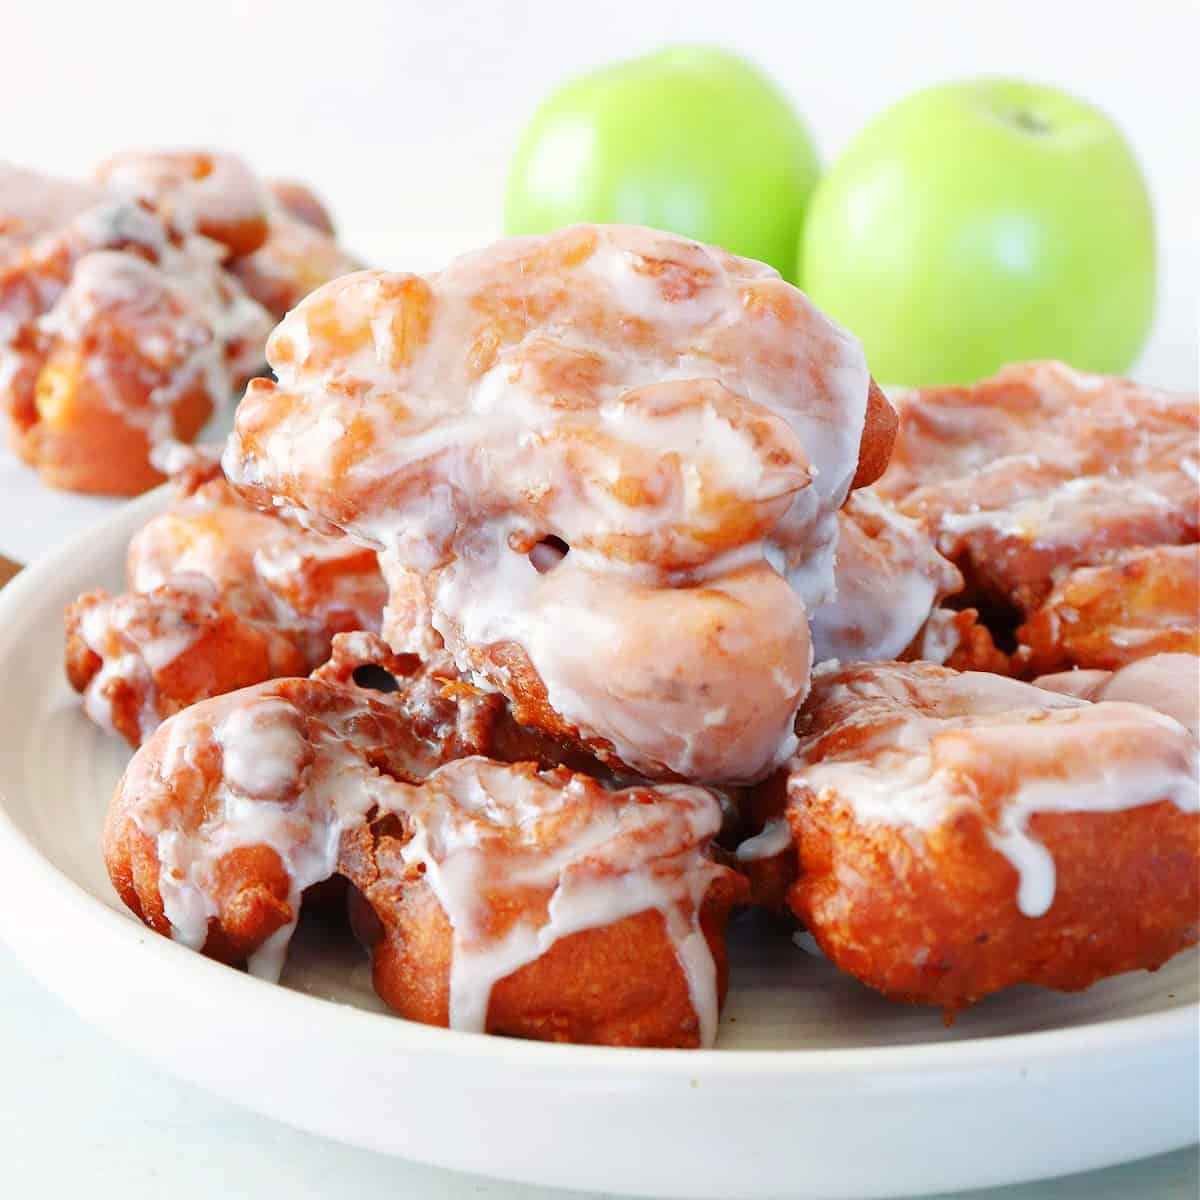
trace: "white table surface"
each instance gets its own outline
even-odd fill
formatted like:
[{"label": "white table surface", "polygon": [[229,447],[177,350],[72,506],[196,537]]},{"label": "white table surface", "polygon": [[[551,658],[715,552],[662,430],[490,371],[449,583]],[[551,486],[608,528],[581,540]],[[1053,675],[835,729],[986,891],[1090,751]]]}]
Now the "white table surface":
[{"label": "white table surface", "polygon": [[[510,1185],[411,1164],[332,1143],[239,1110],[134,1059],[92,1029],[26,975],[9,951],[0,943],[0,1195],[34,1199],[71,1195],[94,1200],[123,1200],[149,1192],[170,1194],[172,1200],[280,1196],[295,1200],[416,1196],[436,1200],[486,1196],[495,1200],[543,1200],[581,1194]],[[114,507],[116,501],[54,493],[40,486],[33,474],[0,450],[0,553],[29,563]],[[1194,1148],[1127,1166],[1024,1187],[970,1193],[979,1200],[1192,1200],[1200,1191],[1200,1160]],[[1195,389],[1196,352],[1183,271],[1168,271],[1162,317],[1137,373],[1150,382]],[[415,259],[402,248],[379,248],[370,260],[426,269],[460,248],[455,238],[442,245],[425,238]],[[1176,261],[1194,263],[1194,245]],[[1080,1136],[1104,1137],[1098,1128]]]},{"label": "white table surface", "polygon": [[[210,1200],[214,1197],[286,1197],[290,1200],[366,1200],[404,1198],[516,1200],[588,1199],[581,1194],[507,1184],[412,1164],[330,1142],[237,1109],[134,1058],[83,1023],[66,1005],[25,975],[8,950],[0,944],[0,1194],[22,1200],[69,1196],[97,1200],[128,1200],[135,1196],[168,1195],[173,1200]],[[1192,1200],[1200,1189],[1200,1158],[1194,1148],[1122,1167],[1028,1186],[971,1193],[978,1200]],[[1104,1137],[1099,1128],[1084,1136]]]}]

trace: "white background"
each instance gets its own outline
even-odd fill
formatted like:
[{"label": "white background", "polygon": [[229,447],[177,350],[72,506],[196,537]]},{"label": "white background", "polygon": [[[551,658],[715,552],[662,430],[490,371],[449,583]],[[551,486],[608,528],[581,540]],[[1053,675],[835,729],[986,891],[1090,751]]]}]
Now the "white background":
[{"label": "white background", "polygon": [[507,160],[523,123],[549,88],[580,70],[682,40],[724,45],[754,58],[790,94],[828,160],[873,113],[918,87],[947,78],[994,74],[1023,77],[1067,88],[1110,112],[1130,139],[1150,180],[1166,262],[1166,303],[1142,375],[1167,385],[1195,386],[1195,282],[1200,270],[1200,10],[1189,0],[937,2],[833,0],[522,0],[467,3],[462,0],[312,0],[173,3],[168,0],[92,0],[74,5],[32,0],[2,0],[0,98],[4,135],[0,156],[49,170],[78,174],[112,150],[130,146],[210,145],[235,148],[266,173],[299,175],[320,185],[351,241],[380,265],[424,267],[497,232]]},{"label": "white background", "polygon": [[[195,145],[237,149],[265,174],[302,177],[316,184],[334,209],[345,239],[370,265],[421,270],[499,234],[507,163],[523,124],[549,89],[581,70],[681,41],[729,46],[758,62],[791,95],[828,162],[863,123],[887,104],[931,82],[984,75],[1017,76],[1058,86],[1096,103],[1119,123],[1143,164],[1155,203],[1160,247],[1160,291],[1156,324],[1134,375],[1178,390],[1197,388],[1197,289],[1200,259],[1200,6],[1190,0],[915,0],[586,0],[321,0],[201,0],[187,4],[163,0],[0,0],[0,156],[51,172],[78,175],[120,148]],[[110,502],[48,492],[0,446],[0,553],[27,563],[111,506]]]},{"label": "white background", "polygon": [[[77,175],[114,150],[131,146],[211,145],[239,150],[263,172],[310,179],[329,199],[349,242],[374,264],[421,269],[498,232],[506,162],[522,124],[547,89],[581,69],[681,40],[729,46],[756,60],[792,95],[827,160],[868,117],[893,100],[934,80],[996,73],[1059,85],[1103,107],[1119,122],[1145,167],[1157,210],[1163,270],[1158,322],[1137,374],[1180,389],[1196,387],[1196,283],[1200,275],[1200,13],[1186,2],[868,3],[806,0],[609,0],[470,4],[455,0],[202,3],[4,0],[0,4],[0,155],[48,171]],[[0,1194],[123,1197],[161,1188],[180,1200],[210,1195],[383,1196],[517,1195],[513,1190],[395,1164],[296,1135],[200,1096],[123,1057],[20,975],[6,951],[0,954]],[[0,452],[0,552],[32,558],[104,507],[104,502],[49,496]],[[1195,1160],[1184,1154],[1151,1168],[1019,1195],[1183,1197],[1195,1192]]]}]

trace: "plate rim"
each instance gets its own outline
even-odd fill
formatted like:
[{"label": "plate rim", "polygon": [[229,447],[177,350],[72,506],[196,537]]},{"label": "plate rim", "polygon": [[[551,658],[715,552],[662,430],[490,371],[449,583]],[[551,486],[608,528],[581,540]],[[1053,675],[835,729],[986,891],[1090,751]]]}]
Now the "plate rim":
[{"label": "plate rim", "polygon": [[[631,1048],[534,1042],[429,1026],[262,981],[200,955],[143,926],[132,916],[106,904],[51,862],[16,824],[8,810],[8,787],[0,776],[0,863],[9,863],[44,892],[65,903],[111,941],[130,949],[139,941],[147,970],[207,980],[210,986],[244,990],[239,1003],[260,1009],[280,1005],[321,1019],[347,1022],[377,1038],[392,1038],[392,1053],[453,1058],[484,1058],[496,1065],[519,1061],[528,1068],[550,1073],[618,1075],[634,1067],[688,1080],[701,1076],[725,1083],[762,1081],[764,1075],[868,1080],[873,1090],[917,1068],[952,1075],[1076,1057],[1100,1048],[1107,1050],[1178,1042],[1182,1050],[1200,1039],[1200,1001],[1179,1004],[1169,1009],[1087,1022],[1081,1025],[932,1042],[842,1047],[767,1049],[695,1049]],[[174,486],[167,483],[112,510],[24,569],[0,592],[0,666],[10,651],[17,615],[34,606],[41,582],[77,556],[161,506]],[[28,969],[19,920],[8,918],[15,906],[0,903],[0,934]],[[0,892],[7,891],[6,873],[0,873]]]},{"label": "plate rim", "polygon": [[[852,1047],[768,1049],[699,1049],[627,1048],[528,1041],[425,1025],[388,1013],[375,1012],[260,980],[195,952],[141,925],[133,916],[111,908],[52,864],[16,825],[5,807],[5,793],[0,789],[0,861],[24,862],[24,875],[37,880],[100,928],[109,941],[140,944],[140,953],[151,955],[146,968],[175,974],[186,972],[233,989],[249,987],[243,999],[259,1008],[279,1004],[372,1029],[372,1036],[399,1039],[393,1050],[410,1054],[476,1058],[482,1052],[500,1063],[513,1058],[531,1066],[564,1072],[620,1070],[627,1064],[649,1065],[689,1079],[700,1075],[761,1081],[763,1074],[857,1076],[868,1067],[873,1088],[880,1086],[882,1076],[907,1074],[916,1066],[956,1075],[1026,1062],[1073,1057],[1101,1043],[1105,1049],[1183,1040],[1189,1031],[1196,1034],[1200,1003],[1184,1003],[1164,1011],[1114,1018],[1063,1028],[966,1038],[952,1041]],[[8,932],[16,925],[4,916],[13,909],[0,905],[0,933],[21,959],[21,936]]]}]

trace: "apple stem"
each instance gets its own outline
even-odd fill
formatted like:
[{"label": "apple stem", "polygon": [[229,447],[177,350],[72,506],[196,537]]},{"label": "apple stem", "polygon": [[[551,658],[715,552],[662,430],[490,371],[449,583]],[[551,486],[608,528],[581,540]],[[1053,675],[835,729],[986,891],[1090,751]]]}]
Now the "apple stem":
[{"label": "apple stem", "polygon": [[1039,134],[1050,132],[1052,125],[1037,114],[1027,109],[1019,108],[1011,111],[1011,118],[1016,125],[1027,132]]}]

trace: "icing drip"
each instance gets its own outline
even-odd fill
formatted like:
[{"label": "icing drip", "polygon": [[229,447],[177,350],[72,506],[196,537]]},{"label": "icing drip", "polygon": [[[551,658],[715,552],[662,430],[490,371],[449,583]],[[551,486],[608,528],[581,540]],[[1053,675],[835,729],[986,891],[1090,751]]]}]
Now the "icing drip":
[{"label": "icing drip", "polygon": [[[616,578],[591,556],[574,550],[549,572],[541,572],[524,556],[513,554],[501,529],[478,554],[465,552],[435,577],[432,621],[462,670],[473,670],[471,646],[517,643],[535,662],[550,705],[585,736],[609,740],[625,764],[654,775],[670,769],[689,778],[737,780],[782,763],[794,748],[794,710],[806,690],[811,659],[803,606],[773,571],[761,565],[722,574],[693,590],[657,588],[624,575]],[[741,627],[741,612],[775,611],[774,623],[762,629]],[[743,676],[748,660],[760,664],[761,675],[751,681]],[[607,662],[603,673],[596,672],[598,656]]]},{"label": "icing drip", "polygon": [[[62,203],[53,205],[5,262],[6,273],[16,286],[5,288],[0,310],[0,371],[6,390],[21,389],[12,402],[23,435],[31,421],[46,426],[57,437],[73,436],[77,396],[82,386],[88,403],[100,405],[115,420],[145,436],[158,456],[168,456],[174,443],[176,410],[202,396],[213,407],[222,406],[259,364],[271,318],[221,266],[223,250],[210,240],[169,230],[161,217],[136,202],[101,191],[46,183],[44,190],[65,189]],[[0,171],[0,199],[6,191],[13,172]],[[5,216],[0,213],[0,252],[8,244],[3,234]]]},{"label": "icing drip", "polygon": [[[196,950],[205,946],[211,921],[220,915],[218,865],[233,851],[262,845],[275,851],[287,874],[291,919],[252,960],[255,974],[276,979],[298,916],[304,890],[334,874],[342,831],[363,819],[374,803],[378,776],[343,740],[354,720],[370,713],[368,702],[349,700],[322,714],[321,722],[310,722],[290,700],[266,690],[239,692],[191,707],[162,723],[153,745],[162,746],[156,760],[139,750],[122,786],[133,801],[129,812],[140,830],[154,838],[159,862],[159,889],[173,938]],[[200,770],[199,754],[210,746],[220,751],[220,775],[210,780],[204,812],[198,824],[191,814],[171,808],[168,780]]]},{"label": "icing drip", "polygon": [[917,522],[903,516],[867,488],[852,493],[840,515],[841,528],[836,561],[836,600],[817,609],[811,623],[815,657],[818,662],[831,658],[844,661],[899,659],[925,626],[938,599],[962,589],[962,578],[958,570],[938,553],[928,535]]},{"label": "icing drip", "polygon": [[741,862],[751,862],[774,857],[788,849],[792,842],[792,833],[785,818],[779,817],[767,821],[762,830],[757,834],[740,843],[736,851],[736,857]]},{"label": "icing drip", "polygon": [[[700,903],[719,869],[703,852],[720,825],[719,805],[707,791],[675,784],[608,795],[580,776],[565,787],[551,786],[527,772],[475,758],[442,766],[421,788],[408,789],[403,808],[416,831],[402,852],[405,862],[424,865],[424,874],[454,929],[450,1014],[451,1028],[484,1032],[492,987],[572,933],[603,927],[650,909],[661,913],[699,1019],[702,1045],[711,1045],[716,1034],[717,994],[715,965],[699,924]],[[542,924],[520,920],[499,939],[485,933],[494,908],[508,890],[518,893],[528,888],[551,892]],[[654,803],[639,802],[638,795],[654,797]]]},{"label": "icing drip", "polygon": [[349,628],[378,632],[385,591],[375,555],[343,538],[313,534],[247,506],[221,481],[213,479],[176,500],[168,511],[154,518],[133,537],[127,558],[131,592],[114,597],[102,592],[85,594],[67,613],[67,668],[74,686],[83,692],[86,714],[108,732],[119,732],[137,746],[163,717],[196,700],[276,676],[304,674],[327,660],[334,635]]},{"label": "icing drip", "polygon": [[[308,297],[273,333],[267,354],[279,380],[249,388],[223,462],[229,477],[383,552],[394,594],[407,573],[428,578],[424,607],[462,671],[518,701],[527,686],[544,693],[558,718],[641,771],[732,781],[759,778],[791,750],[790,718],[807,690],[808,638],[803,634],[806,608],[830,593],[839,510],[857,467],[870,381],[860,346],[767,268],[662,233],[630,227],[580,226],[548,237],[508,241],[463,258],[430,278],[366,272],[336,281]],[[738,592],[724,610],[721,634],[738,679],[720,665],[710,676],[674,627],[698,629],[714,618],[710,591]],[[639,704],[607,703],[615,635],[647,657],[615,691]],[[384,633],[397,648],[421,635],[389,618]],[[791,595],[766,581],[767,561],[785,566]],[[604,624],[599,601],[635,634],[616,634]],[[677,697],[682,675],[692,689],[691,726]],[[563,554],[556,563],[534,550],[552,539]],[[672,634],[640,642],[654,620]],[[542,629],[552,614],[565,618],[565,628]],[[566,629],[591,626],[569,647]]]},{"label": "icing drip", "polygon": [[313,533],[246,505],[222,480],[213,480],[175,501],[167,512],[151,520],[131,541],[128,563],[131,588],[143,594],[178,581],[181,576],[198,576],[213,583],[225,604],[246,619],[261,621],[289,632],[313,668],[327,657],[331,635],[343,629],[362,629],[378,633],[385,589],[373,556],[344,537]]},{"label": "icing drip", "polygon": [[1197,742],[1176,721],[1139,705],[1110,702],[1094,704],[999,676],[972,672],[955,673],[923,664],[881,664],[823,678],[810,716],[815,732],[803,738],[789,780],[790,804],[803,804],[805,794],[837,796],[863,825],[880,824],[929,832],[943,825],[963,807],[982,807],[992,825],[991,841],[1019,873],[1018,908],[1027,917],[1041,917],[1052,904],[1055,886],[1054,858],[1027,828],[1032,814],[1054,812],[1111,812],[1169,800],[1185,812],[1199,811]]},{"label": "icing drip", "polygon": [[146,606],[128,602],[122,597],[93,597],[82,607],[76,629],[87,648],[101,659],[101,664],[84,689],[84,709],[90,719],[109,734],[117,732],[113,711],[114,696],[125,687],[142,699],[137,721],[142,740],[150,736],[159,723],[154,675],[188,652],[195,643],[204,618],[212,619],[217,592],[209,581],[190,575],[178,581],[188,593],[187,607],[174,608],[163,605],[150,612]]},{"label": "icing drip", "polygon": [[[363,733],[387,706],[372,694],[308,681],[284,681],[203,702],[164,722],[153,741],[135,756],[122,786],[129,816],[156,843],[163,910],[174,938],[195,949],[204,947],[213,919],[220,919],[222,866],[234,852],[260,846],[274,851],[287,874],[290,919],[250,955],[250,970],[264,978],[278,977],[305,890],[338,872],[342,837],[373,815],[396,814],[406,830],[399,854],[431,889],[453,929],[449,1015],[452,1028],[483,1031],[494,985],[544,954],[565,937],[648,911],[658,911],[687,985],[705,1046],[716,1036],[718,974],[699,921],[708,888],[725,872],[707,853],[722,820],[719,802],[711,792],[680,784],[609,792],[588,777],[466,756],[436,767],[439,750],[431,743],[398,765],[414,784],[371,767]],[[176,796],[198,772],[204,780],[202,807],[179,806]]]},{"label": "icing drip", "polygon": [[1194,395],[1165,393],[1119,379],[1081,374],[1057,362],[1016,365],[971,388],[931,388],[896,396],[900,427],[893,458],[875,490],[927,527],[943,553],[987,581],[987,593],[1005,592],[1026,613],[1043,601],[1057,568],[1093,563],[1113,548],[1194,542],[1199,530],[1194,469],[1199,409]]}]

